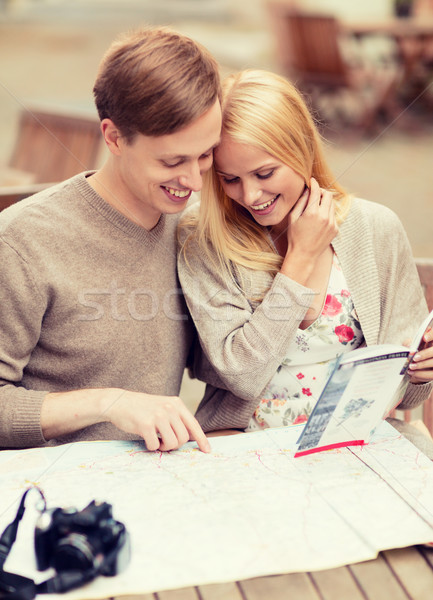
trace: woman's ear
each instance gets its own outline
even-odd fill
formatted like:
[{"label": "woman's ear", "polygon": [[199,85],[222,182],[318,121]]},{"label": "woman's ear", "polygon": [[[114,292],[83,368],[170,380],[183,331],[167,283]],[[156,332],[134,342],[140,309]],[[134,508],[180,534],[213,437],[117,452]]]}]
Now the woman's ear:
[{"label": "woman's ear", "polygon": [[112,120],[108,118],[106,118],[101,121],[101,131],[106,145],[109,150],[112,154],[118,155],[121,153],[119,145],[119,141],[121,137],[120,132]]}]

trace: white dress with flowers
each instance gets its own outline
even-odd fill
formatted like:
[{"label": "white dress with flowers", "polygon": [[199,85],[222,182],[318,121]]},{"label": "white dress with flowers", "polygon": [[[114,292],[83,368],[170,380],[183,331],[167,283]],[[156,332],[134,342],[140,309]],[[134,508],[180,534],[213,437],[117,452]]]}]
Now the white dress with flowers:
[{"label": "white dress with flowers", "polygon": [[288,348],[285,358],[265,390],[246,430],[251,431],[264,428],[284,426],[301,423],[307,420],[323,388],[335,358],[342,353],[352,350],[363,344],[364,339],[349,291],[337,256],[334,254],[327,292],[323,308],[317,320],[304,330],[298,329],[296,336]]}]

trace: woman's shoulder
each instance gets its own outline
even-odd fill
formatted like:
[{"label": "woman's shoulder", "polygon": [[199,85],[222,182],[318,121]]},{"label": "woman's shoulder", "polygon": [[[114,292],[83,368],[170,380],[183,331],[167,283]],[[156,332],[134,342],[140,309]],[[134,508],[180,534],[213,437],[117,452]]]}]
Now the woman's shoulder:
[{"label": "woman's shoulder", "polygon": [[187,207],[183,212],[180,218],[177,228],[177,237],[179,265],[187,264],[197,269],[208,268],[208,263],[219,264],[214,247],[210,241],[200,234],[199,227],[199,221],[200,201],[194,201],[193,203],[189,203]]},{"label": "woman's shoulder", "polygon": [[395,212],[389,207],[383,204],[357,197],[352,199],[350,210],[345,220],[348,226],[351,225],[359,228],[366,225],[372,232],[377,229],[383,232],[387,232],[402,228],[401,221]]},{"label": "woman's shoulder", "polygon": [[199,214],[200,202],[197,198],[193,198],[188,204],[186,208],[182,213],[179,219],[177,228],[178,232],[178,239],[179,243],[183,244],[186,240],[189,237],[193,234],[197,227]]},{"label": "woman's shoulder", "polygon": [[382,216],[387,216],[391,214],[395,215],[395,212],[389,207],[385,205],[378,202],[358,197],[354,197],[352,200],[350,213],[355,212],[355,213],[364,215],[368,218],[369,217]]},{"label": "woman's shoulder", "polygon": [[359,198],[354,198],[345,221],[341,224],[338,236],[335,241],[335,245],[341,253],[350,253],[355,252],[359,255],[368,254],[374,255],[381,261],[386,257],[394,256],[397,248],[403,255],[407,252],[409,245],[408,238],[402,223],[396,213],[388,207],[379,203]]},{"label": "woman's shoulder", "polygon": [[196,197],[191,197],[191,199],[188,203],[185,209],[181,214],[181,216],[179,224],[183,226],[189,222],[197,222],[199,216],[200,204],[200,199]]}]

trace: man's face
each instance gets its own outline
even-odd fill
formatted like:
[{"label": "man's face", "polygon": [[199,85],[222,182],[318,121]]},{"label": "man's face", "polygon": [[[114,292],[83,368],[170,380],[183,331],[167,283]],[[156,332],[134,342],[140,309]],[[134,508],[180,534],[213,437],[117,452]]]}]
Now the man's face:
[{"label": "man's face", "polygon": [[[161,214],[170,214],[179,212],[184,209],[192,192],[200,191],[202,184],[202,174],[211,167],[213,158],[213,149],[219,142],[221,130],[221,108],[218,100],[214,105],[193,123],[172,134],[154,137],[139,134],[130,145],[122,138],[118,139],[117,184],[119,188],[116,192],[122,204],[126,204],[131,214],[125,214],[145,227],[150,229],[157,223]],[[119,210],[123,209],[118,205]]]}]

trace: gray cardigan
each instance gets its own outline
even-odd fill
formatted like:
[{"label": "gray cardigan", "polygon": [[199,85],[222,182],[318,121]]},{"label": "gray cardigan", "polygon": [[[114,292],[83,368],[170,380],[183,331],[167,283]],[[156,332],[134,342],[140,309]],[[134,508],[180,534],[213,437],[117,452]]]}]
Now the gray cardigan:
[{"label": "gray cardigan", "polygon": [[[188,248],[187,260],[180,252],[178,263],[179,276],[186,300],[196,326],[203,352],[197,353],[194,375],[207,383],[205,395],[197,410],[196,416],[205,431],[227,428],[245,428],[257,405],[258,397],[281,363],[288,345],[293,338],[309,304],[313,291],[298,284],[280,273],[272,280],[270,275],[240,267],[234,269],[236,281],[221,273],[192,240]],[[426,304],[406,234],[397,216],[386,206],[355,198],[349,212],[332,244],[341,264],[367,344],[400,343],[411,337],[427,313]],[[400,408],[413,408],[423,402],[431,392],[431,384],[414,385],[410,383]],[[271,285],[262,302],[249,301],[252,293],[265,289]],[[186,230],[181,228],[180,241],[185,240]],[[193,205],[187,211],[197,211],[199,206]],[[223,388],[231,392],[224,394],[217,388]]]}]

